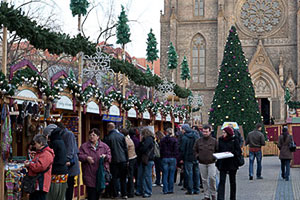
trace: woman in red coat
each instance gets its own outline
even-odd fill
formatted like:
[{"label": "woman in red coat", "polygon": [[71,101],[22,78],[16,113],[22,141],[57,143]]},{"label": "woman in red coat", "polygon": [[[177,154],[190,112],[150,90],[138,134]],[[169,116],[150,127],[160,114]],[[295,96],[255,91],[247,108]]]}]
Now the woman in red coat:
[{"label": "woman in red coat", "polygon": [[30,200],[45,200],[50,187],[51,181],[51,173],[52,165],[54,157],[54,153],[52,149],[48,147],[47,141],[46,137],[40,134],[34,136],[33,140],[36,151],[35,157],[30,161],[25,161],[25,165],[28,169],[28,175],[31,176],[36,176],[42,172],[42,176],[39,177],[36,184],[36,189],[34,193],[30,194]]}]

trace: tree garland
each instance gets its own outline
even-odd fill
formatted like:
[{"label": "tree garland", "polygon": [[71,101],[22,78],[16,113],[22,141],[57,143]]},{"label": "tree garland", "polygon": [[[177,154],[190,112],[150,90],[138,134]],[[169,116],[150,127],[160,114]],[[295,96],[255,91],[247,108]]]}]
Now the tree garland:
[{"label": "tree garland", "polygon": [[3,72],[1,70],[0,72],[0,95],[1,97],[5,95],[11,95],[11,97],[14,93],[14,90],[12,89],[10,84],[8,84],[8,81],[7,81],[5,76]]},{"label": "tree garland", "polygon": [[[24,39],[28,40],[35,48],[43,50],[47,50],[53,54],[58,54],[65,53],[74,56],[79,52],[84,52],[85,55],[93,55],[96,51],[96,44],[91,42],[80,34],[72,38],[68,35],[54,32],[51,32],[50,29],[44,28],[38,25],[36,21],[31,21],[28,17],[24,15],[22,11],[14,8],[14,6],[9,6],[9,4],[1,1],[0,12],[0,24],[7,27],[9,31],[14,32],[19,36]],[[111,62],[111,66],[115,73],[120,72],[128,76],[130,80],[134,81],[137,85],[141,85],[149,87],[155,87],[163,81],[159,77],[155,75],[145,74],[141,71],[134,67],[134,65],[130,63],[121,61],[113,58]],[[176,85],[174,91],[177,96],[181,98],[187,98],[191,92],[190,90],[182,88]],[[54,96],[55,94],[50,95]]]}]

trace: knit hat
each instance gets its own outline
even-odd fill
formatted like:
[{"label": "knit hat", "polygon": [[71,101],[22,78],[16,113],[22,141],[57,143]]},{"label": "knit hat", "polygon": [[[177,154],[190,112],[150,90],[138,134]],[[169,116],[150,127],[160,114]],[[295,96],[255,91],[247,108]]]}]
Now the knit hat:
[{"label": "knit hat", "polygon": [[43,135],[48,136],[50,136],[53,130],[57,128],[57,125],[53,124],[49,124],[43,131]]},{"label": "knit hat", "polygon": [[223,130],[229,135],[227,136],[233,136],[234,134],[234,133],[233,129],[229,127],[225,127]]},{"label": "knit hat", "polygon": [[188,125],[190,124],[183,124],[181,128],[187,132],[191,130],[190,126]]}]

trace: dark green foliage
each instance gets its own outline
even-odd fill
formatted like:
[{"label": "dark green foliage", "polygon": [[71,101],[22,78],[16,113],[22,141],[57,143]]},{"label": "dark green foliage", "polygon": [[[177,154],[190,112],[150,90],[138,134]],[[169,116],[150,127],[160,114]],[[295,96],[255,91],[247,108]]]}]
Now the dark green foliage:
[{"label": "dark green foliage", "polygon": [[262,122],[257,101],[255,98],[255,94],[247,64],[235,26],[231,27],[225,48],[223,60],[220,68],[218,84],[215,90],[215,93],[211,107],[210,112],[209,122],[214,126],[215,130],[226,121],[233,122],[237,122],[238,124],[243,126],[245,136],[255,128],[255,123]]},{"label": "dark green foliage", "polygon": [[131,41],[130,38],[130,29],[127,23],[128,23],[128,19],[123,6],[122,4],[122,10],[119,17],[118,17],[117,34],[116,32],[117,38],[117,44],[121,44],[123,46]]},{"label": "dark green foliage", "polygon": [[168,69],[172,70],[177,68],[178,62],[178,56],[176,52],[175,48],[172,43],[171,41],[170,43],[168,53],[168,65],[167,63]]},{"label": "dark green foliage", "polygon": [[147,68],[145,73],[148,74],[152,75],[152,72],[148,64],[147,63]]},{"label": "dark green foliage", "polygon": [[[10,32],[15,32],[20,37],[29,41],[35,48],[43,50],[47,50],[53,54],[59,54],[63,53],[71,55],[75,57],[77,53],[82,52],[86,55],[93,55],[96,51],[96,44],[91,42],[86,38],[80,35],[80,34],[73,38],[66,34],[52,32],[48,29],[42,27],[38,25],[36,21],[31,21],[28,17],[24,16],[22,10],[16,10],[13,6],[9,6],[8,3],[1,2],[0,7],[0,23],[1,27],[6,26]],[[163,81],[158,76],[150,74],[144,73],[140,70],[134,67],[134,65],[130,63],[121,61],[112,57],[111,63],[111,67],[116,73],[120,72],[127,75],[130,80],[134,81],[137,85],[141,85],[149,87],[154,87]],[[174,91],[177,96],[181,98],[187,98],[190,92],[191,91],[180,87],[176,84]],[[53,91],[51,92],[47,88],[45,92],[53,96]],[[10,96],[15,91],[12,89],[9,94]],[[58,92],[54,92],[55,95]]]},{"label": "dark green foliage", "polygon": [[186,80],[188,79],[189,81],[191,77],[190,75],[190,72],[188,64],[186,57],[185,55],[181,64],[181,79],[185,81]]},{"label": "dark green foliage", "polygon": [[89,2],[86,0],[71,0],[70,3],[70,8],[72,12],[73,17],[77,15],[82,15],[82,16],[86,15],[88,6],[89,6]]},{"label": "dark green foliage", "polygon": [[158,59],[158,53],[156,37],[155,36],[153,32],[152,34],[152,29],[150,29],[150,33],[148,34],[147,43],[147,50],[146,48],[147,55],[146,53],[147,57],[147,61],[152,63],[152,65],[154,61]]},{"label": "dark green foliage", "polygon": [[81,51],[88,55],[94,54],[96,45],[80,34],[72,38],[69,35],[60,33],[53,32],[48,29],[38,25],[36,21],[31,21],[26,15],[25,17],[21,10],[16,10],[12,5],[11,7],[6,3],[2,2],[0,9],[0,23],[8,28],[9,31],[13,32],[15,31],[17,35],[23,39],[27,39],[35,48],[39,49],[44,50],[48,49],[49,53],[56,54],[66,53],[70,55],[74,56]]}]

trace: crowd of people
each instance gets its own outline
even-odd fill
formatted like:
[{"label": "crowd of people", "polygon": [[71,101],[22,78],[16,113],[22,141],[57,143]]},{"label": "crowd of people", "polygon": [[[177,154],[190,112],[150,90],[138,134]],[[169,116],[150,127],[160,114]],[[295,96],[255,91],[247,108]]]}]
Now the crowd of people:
[{"label": "crowd of people", "polygon": [[[230,200],[236,200],[236,177],[237,171],[243,164],[242,147],[244,142],[241,134],[230,125],[224,128],[221,136],[217,139],[210,125],[203,125],[202,130],[191,128],[189,124],[183,124],[176,132],[171,128],[166,129],[164,133],[159,131],[155,133],[148,128],[144,128],[139,133],[138,129],[116,129],[115,123],[108,123],[107,127],[108,133],[101,141],[99,129],[94,128],[89,131],[89,140],[81,145],[78,149],[74,134],[60,123],[47,125],[42,134],[35,135],[29,150],[30,159],[25,162],[30,177],[40,175],[35,186],[36,190],[30,194],[30,200],[65,200],[73,199],[74,177],[80,174],[79,161],[81,165],[83,181],[85,186],[88,200],[97,200],[101,197],[118,198],[128,199],[138,195],[146,198],[151,197],[153,186],[162,186],[162,193],[166,195],[174,193],[174,185],[177,179],[177,174],[180,174],[179,183],[186,195],[198,195],[203,187],[204,200],[225,200],[226,175],[229,174],[230,190]],[[263,179],[261,165],[262,158],[261,147],[265,145],[264,136],[261,132],[262,124],[257,124],[255,130],[249,133],[244,145],[249,145],[249,179],[253,181],[253,167],[254,159],[257,159],[256,179]],[[278,144],[280,151],[282,177],[288,182],[290,173],[290,162],[292,158],[292,153],[289,149],[289,144],[293,139],[289,134],[286,127],[281,135]],[[230,152],[233,156],[217,160],[214,154],[220,152]],[[152,184],[153,170],[155,168],[156,180]],[[219,170],[219,176],[216,175]]]}]

